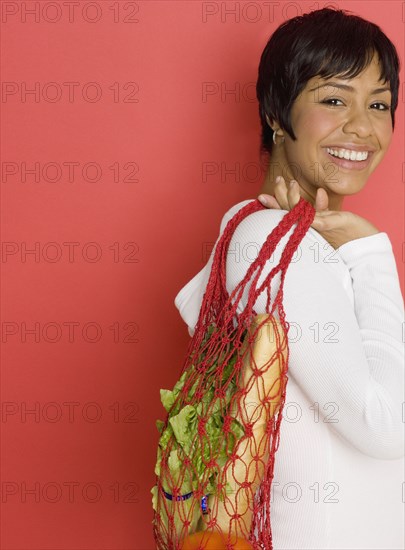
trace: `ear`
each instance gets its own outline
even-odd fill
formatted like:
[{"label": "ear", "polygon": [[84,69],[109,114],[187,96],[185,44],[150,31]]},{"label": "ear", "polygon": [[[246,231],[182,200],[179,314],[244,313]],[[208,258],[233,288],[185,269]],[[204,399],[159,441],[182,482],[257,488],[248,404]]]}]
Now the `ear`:
[{"label": "ear", "polygon": [[280,128],[279,122],[272,118],[270,118],[266,113],[265,117],[268,125],[273,131],[278,131],[276,130]]},{"label": "ear", "polygon": [[[285,138],[284,133],[281,129],[280,126],[278,129],[277,127],[278,121],[275,128],[272,127],[275,121],[274,120],[269,118],[267,114],[265,116],[267,123],[269,126],[277,136],[281,136],[282,138],[282,142],[284,142]],[[281,130],[281,134],[277,134],[278,130]]]},{"label": "ear", "polygon": [[275,122],[271,120],[270,122],[270,120],[267,114],[266,113],[265,117],[268,125],[271,127],[273,122]]}]

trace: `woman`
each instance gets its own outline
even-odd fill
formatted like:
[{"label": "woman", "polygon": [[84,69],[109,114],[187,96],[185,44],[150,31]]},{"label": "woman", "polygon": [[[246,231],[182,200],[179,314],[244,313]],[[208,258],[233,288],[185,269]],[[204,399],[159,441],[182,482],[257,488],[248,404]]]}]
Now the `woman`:
[{"label": "woman", "polygon": [[[302,196],[317,208],[315,218],[287,272],[284,285],[284,308],[289,324],[289,377],[272,486],[271,522],[274,549],[385,549],[404,548],[404,528],[402,490],[404,465],[404,426],[401,415],[404,398],[404,362],[402,336],[404,308],[394,255],[388,235],[360,216],[342,210],[344,196],[359,193],[389,148],[395,121],[394,116],[398,100],[399,62],[395,47],[376,25],[340,10],[323,9],[286,21],[273,33],[260,59],[257,92],[262,130],[262,150],[271,154],[267,174],[261,191],[270,208],[250,215],[239,224],[231,240],[227,263],[227,289],[230,294],[246,272],[269,233]],[[177,295],[175,302],[192,335],[212,264],[213,254],[207,264]],[[261,275],[261,281],[277,263],[292,230],[284,238]],[[235,205],[225,214],[220,227],[221,235],[227,222],[248,200]],[[255,312],[265,313],[265,292],[256,301]],[[278,285],[272,284],[271,295],[274,301]]]}]

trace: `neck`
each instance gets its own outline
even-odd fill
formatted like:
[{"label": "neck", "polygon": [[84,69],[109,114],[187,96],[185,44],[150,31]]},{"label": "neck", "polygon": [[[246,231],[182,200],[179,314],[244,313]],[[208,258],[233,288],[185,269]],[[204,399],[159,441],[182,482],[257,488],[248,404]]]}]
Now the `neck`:
[{"label": "neck", "polygon": [[[284,149],[283,145],[276,145],[273,149],[260,193],[270,194],[274,196],[275,185],[275,181],[278,176],[283,176],[287,185],[291,179],[295,179],[298,183],[300,191],[300,196],[309,202],[315,207],[316,194],[318,186],[307,182],[300,176],[297,177],[292,171],[284,155]],[[328,210],[341,211],[344,197],[336,194],[328,189],[324,189],[328,195]]]}]

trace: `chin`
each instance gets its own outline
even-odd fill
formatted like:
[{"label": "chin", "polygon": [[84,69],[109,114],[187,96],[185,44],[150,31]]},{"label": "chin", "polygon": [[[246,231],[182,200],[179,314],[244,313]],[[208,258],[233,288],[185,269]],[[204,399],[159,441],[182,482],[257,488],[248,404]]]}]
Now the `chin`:
[{"label": "chin", "polygon": [[351,195],[355,195],[361,191],[363,189],[364,185],[358,186],[350,185],[346,185],[348,186],[343,186],[338,189],[327,187],[325,188],[328,195],[334,195],[338,197],[348,197]]},{"label": "chin", "polygon": [[331,184],[325,183],[325,188],[327,192],[335,195],[342,196],[346,196],[353,195],[361,191],[365,187],[366,180],[356,181],[358,182],[353,182],[353,180],[344,179],[338,183]]}]

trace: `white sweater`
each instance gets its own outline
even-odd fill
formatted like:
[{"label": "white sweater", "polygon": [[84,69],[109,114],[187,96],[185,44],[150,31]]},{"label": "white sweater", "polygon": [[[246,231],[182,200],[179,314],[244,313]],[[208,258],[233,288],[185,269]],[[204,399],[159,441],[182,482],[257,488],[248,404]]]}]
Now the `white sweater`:
[{"label": "white sweater", "polygon": [[[346,243],[336,250],[314,229],[310,228],[301,243],[287,271],[284,284],[284,308],[289,324],[289,377],[280,431],[280,445],[276,452],[271,507],[271,520],[274,550],[346,550],[393,550],[405,548],[404,504],[405,500],[404,465],[405,406],[403,337],[404,307],[395,259],[388,235],[383,232]],[[227,258],[227,289],[230,294],[243,277],[268,235],[285,214],[284,210],[266,209],[250,215],[239,224],[232,237]],[[212,264],[214,250],[207,264],[176,296],[175,304],[193,334]],[[259,283],[279,261],[281,253],[294,229],[294,223],[263,270]],[[220,235],[231,217],[251,199],[237,204],[226,213],[221,223]],[[257,298],[255,313],[265,313],[266,290]],[[272,304],[279,286],[279,274],[272,282]],[[239,312],[246,306],[246,291]]]}]

